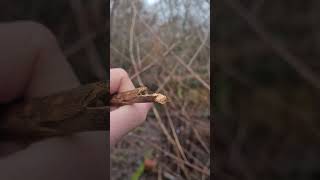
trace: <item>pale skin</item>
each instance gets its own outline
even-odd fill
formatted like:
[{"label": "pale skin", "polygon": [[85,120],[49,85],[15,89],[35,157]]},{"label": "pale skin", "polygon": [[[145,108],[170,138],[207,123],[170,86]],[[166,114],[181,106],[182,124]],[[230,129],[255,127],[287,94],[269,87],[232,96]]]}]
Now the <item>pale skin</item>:
[{"label": "pale skin", "polygon": [[[138,105],[125,106],[114,110],[110,113],[110,140],[105,132],[92,132],[80,133],[70,138],[53,138],[35,143],[22,150],[18,144],[12,142],[0,143],[0,179],[48,179],[52,180],[59,179],[63,180],[66,179],[105,179],[109,176],[106,172],[106,168],[109,164],[106,153],[109,152],[108,143],[112,145],[119,141],[124,135],[145,121],[147,113],[152,104],[140,104]],[[79,81],[75,75],[58,45],[56,40],[52,33],[42,25],[32,22],[21,21],[12,23],[0,24],[0,104],[8,103],[18,97],[24,97],[28,98],[44,96],[59,91],[76,87],[80,85]],[[134,87],[127,74],[123,69],[110,69],[110,91],[115,92],[133,89]]]},{"label": "pale skin", "polygon": [[[151,103],[139,103],[133,105],[127,106],[123,106],[115,110],[111,111],[110,116],[110,141],[111,145],[115,144],[120,138],[129,132],[129,131],[138,126],[145,121],[148,112],[152,105]],[[121,92],[131,90],[135,88],[129,77],[127,73],[122,69],[115,68],[110,70],[110,93],[112,94],[116,92]]]}]

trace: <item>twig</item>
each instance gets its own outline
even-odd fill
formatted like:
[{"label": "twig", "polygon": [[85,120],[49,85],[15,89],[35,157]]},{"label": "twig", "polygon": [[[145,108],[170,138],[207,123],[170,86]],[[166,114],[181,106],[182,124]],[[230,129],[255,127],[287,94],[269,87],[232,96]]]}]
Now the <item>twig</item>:
[{"label": "twig", "polygon": [[171,130],[173,134],[174,139],[179,150],[182,156],[185,161],[189,161],[188,160],[182,147],[178,137],[177,136],[172,120],[167,108],[165,106],[165,112],[167,116]]},{"label": "twig", "polygon": [[[137,62],[136,64],[133,51],[134,33],[134,29],[136,21],[137,14],[137,10],[134,3],[136,2],[134,1],[132,1],[131,4],[133,10],[133,14],[132,21],[130,29],[130,37],[129,46],[130,58],[133,66],[136,73],[140,71],[138,71]],[[189,176],[187,171],[183,164],[181,164],[181,168],[182,168],[184,173],[185,173],[187,179],[189,179]],[[137,78],[139,83],[142,87],[143,83],[141,77],[140,77],[138,73]],[[175,144],[173,140],[167,132],[166,134],[170,137],[172,145],[176,145]],[[155,107],[153,107],[154,113],[156,111]],[[161,126],[164,127],[164,126],[165,125]]]},{"label": "twig", "polygon": [[209,33],[207,33],[205,39],[204,41],[203,39],[203,41],[197,50],[194,54],[190,61],[189,60],[188,66],[190,67],[201,51],[205,45],[208,40],[209,36]]},{"label": "twig", "polygon": [[119,93],[112,96],[110,103],[111,106],[115,106],[128,105],[136,103],[140,103],[155,102],[160,104],[164,104],[168,102],[168,98],[166,96],[159,93],[149,93],[147,87],[140,87],[133,90],[128,91]]},{"label": "twig", "polygon": [[[176,60],[190,72],[203,86],[209,90],[210,90],[210,85],[201,78],[197,73],[193,71],[193,69],[188,66],[181,58],[171,51],[170,52]],[[154,33],[152,29],[145,21],[141,20],[140,20],[149,30],[159,41],[160,43],[168,49],[169,49],[169,47],[159,36]]]},{"label": "twig", "polygon": [[[134,30],[136,22],[137,14],[137,10],[134,3],[136,2],[134,1],[135,0],[131,1],[131,5],[133,10],[133,14],[132,21],[130,29],[130,37],[129,46],[130,58],[135,71],[136,72],[138,72],[138,68],[136,63],[135,60],[133,51],[134,35]],[[142,80],[140,76],[137,76],[138,81],[141,87],[142,85],[143,87],[143,83]]]},{"label": "twig", "polygon": [[[148,69],[154,65],[154,64],[159,63],[155,58],[154,58],[153,62],[144,67],[144,68],[137,73],[136,73],[130,77],[131,79],[135,78],[138,74],[140,74]],[[170,46],[170,48],[165,51],[162,55],[163,59],[164,58],[180,43],[182,42],[180,41],[179,41],[175,43]],[[162,91],[162,89],[166,83],[166,82],[164,83],[158,88],[157,92],[159,92],[161,89]],[[192,36],[189,36],[185,39],[188,39]],[[171,79],[169,77],[167,81],[166,79],[167,82]]]},{"label": "twig", "polygon": [[[187,156],[188,157],[193,160],[194,160],[195,163],[200,167],[204,169],[209,168],[205,165],[190,152],[185,148],[182,147],[183,150]],[[150,123],[153,127],[158,128],[157,123],[156,123],[152,121],[150,121]]]},{"label": "twig", "polygon": [[108,125],[104,118],[109,112],[110,106],[119,106],[137,103],[156,102],[164,105],[167,101],[166,96],[158,93],[150,93],[146,87],[142,87],[129,91],[118,93],[110,96],[109,91],[109,83],[102,81],[85,85],[69,90],[53,94],[48,96],[14,102],[5,106],[6,110],[1,115],[2,122],[0,128],[0,140],[5,140],[12,139],[20,140],[22,139],[30,142],[48,137],[69,135],[76,132],[100,130],[107,130]]},{"label": "twig", "polygon": [[115,11],[119,4],[119,1],[117,0],[113,0],[113,4],[111,8],[110,15],[110,26],[112,27],[113,26],[114,14]]},{"label": "twig", "polygon": [[159,62],[156,60],[155,60],[151,63],[150,63],[139,71],[140,72],[135,72],[130,78],[130,79],[134,79],[135,78],[142,73],[150,68],[157,63]]},{"label": "twig", "polygon": [[[181,155],[184,160],[185,161],[189,162],[182,147],[178,138],[176,134],[175,129],[170,116],[167,109],[165,107],[165,109],[171,130],[172,131],[175,142],[175,144],[177,147],[178,152],[177,153],[180,158],[180,155],[178,153],[180,152]],[[188,172],[184,166],[183,164],[182,167],[181,165],[183,171],[187,177],[185,178],[190,179]]]}]

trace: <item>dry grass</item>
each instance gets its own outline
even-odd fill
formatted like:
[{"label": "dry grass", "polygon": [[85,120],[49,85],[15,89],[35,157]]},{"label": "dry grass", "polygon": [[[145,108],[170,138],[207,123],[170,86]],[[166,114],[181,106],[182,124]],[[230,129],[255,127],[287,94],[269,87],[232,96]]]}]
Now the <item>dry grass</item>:
[{"label": "dry grass", "polygon": [[[141,179],[167,179],[173,177],[180,179],[209,179],[210,156],[209,141],[210,132],[209,123],[209,94],[210,86],[209,81],[210,73],[209,69],[210,54],[209,33],[204,29],[209,27],[209,12],[201,11],[199,4],[208,5],[206,1],[161,1],[153,10],[149,7],[143,7],[142,1],[135,1],[120,0],[111,2],[111,40],[110,49],[111,67],[120,67],[127,70],[136,85],[145,85],[156,91],[164,93],[170,97],[171,102],[165,106],[154,106],[148,117],[147,122],[126,137],[112,149],[111,158],[111,178],[116,179],[128,179],[143,161],[145,153],[152,152],[150,158],[155,158],[159,166],[152,172],[144,172]],[[161,13],[169,13],[168,17],[164,19],[159,18]],[[201,12],[196,17],[190,12]],[[200,24],[199,19],[203,20]],[[168,8],[163,8],[162,5]]]},{"label": "dry grass", "polygon": [[[153,158],[157,160],[158,165],[155,171],[144,173],[141,179],[169,179],[173,177],[177,179],[208,179],[210,154],[209,149],[209,92],[210,86],[209,82],[210,72],[209,67],[210,63],[209,23],[209,11],[201,6],[209,6],[208,1],[196,0],[185,0],[159,1],[160,3],[152,8],[143,8],[142,1],[120,0],[112,0],[110,6],[111,14],[110,25],[111,40],[110,49],[110,67],[120,67],[127,70],[136,85],[144,84],[154,90],[159,91],[171,97],[171,103],[165,106],[155,106],[149,114],[147,122],[130,134],[112,149],[111,157],[112,161],[111,171],[113,179],[128,179],[143,161],[145,154],[149,154]],[[30,19],[46,25],[56,36],[61,47],[82,83],[92,82],[104,78],[103,62],[107,59],[105,45],[110,42],[106,42],[105,14],[104,10],[108,5],[107,1],[99,0],[92,1],[58,0],[50,3],[39,0],[28,2],[4,0],[1,4],[2,21],[9,21],[17,19]],[[165,14],[165,18],[160,17]]]}]

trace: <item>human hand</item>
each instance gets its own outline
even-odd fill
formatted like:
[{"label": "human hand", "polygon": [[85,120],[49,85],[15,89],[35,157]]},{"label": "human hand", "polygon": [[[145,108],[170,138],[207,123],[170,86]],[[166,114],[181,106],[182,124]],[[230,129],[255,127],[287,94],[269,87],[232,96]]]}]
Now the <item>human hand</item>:
[{"label": "human hand", "polygon": [[[20,97],[28,98],[40,97],[79,86],[80,84],[58,45],[54,36],[48,29],[41,25],[33,22],[20,21],[19,22],[0,24],[0,104],[6,104]],[[20,180],[33,179],[61,180],[68,179],[86,180],[93,179],[107,179],[109,175],[107,173],[109,162],[108,157],[109,149],[107,144],[109,139],[106,132],[84,132],[68,137],[62,137],[52,138],[37,142],[32,144],[26,148],[20,146],[20,144],[12,141],[6,142],[0,141],[0,179]]]},{"label": "human hand", "polygon": [[[110,112],[110,144],[113,145],[122,137],[130,131],[144,122],[146,119],[147,114],[153,103],[135,103],[137,104],[122,106]],[[110,69],[110,93],[112,94],[117,92],[121,92],[131,90],[135,88],[126,71],[118,68],[113,68],[115,69]]]}]

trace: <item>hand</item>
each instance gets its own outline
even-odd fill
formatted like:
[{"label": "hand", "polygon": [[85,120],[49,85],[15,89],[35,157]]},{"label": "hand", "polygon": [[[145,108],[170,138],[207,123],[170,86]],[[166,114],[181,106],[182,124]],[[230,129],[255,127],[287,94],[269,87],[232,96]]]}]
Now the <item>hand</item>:
[{"label": "hand", "polygon": [[[123,136],[133,129],[138,126],[145,121],[148,112],[152,105],[152,103],[138,103],[133,105],[121,106],[121,107],[111,111],[110,116],[110,142],[112,146]],[[135,88],[128,75],[127,72],[122,69],[115,68],[110,70],[110,93],[112,94],[117,92],[121,92],[134,89]]]},{"label": "hand", "polygon": [[[66,89],[70,89],[79,86],[80,84],[59,47],[55,38],[51,32],[42,25],[32,22],[19,21],[21,22],[0,24],[0,104],[5,104],[19,97],[31,98],[43,96]],[[0,141],[0,179],[9,179],[14,180],[21,179],[44,179],[51,180],[78,179],[76,180],[105,179],[109,178],[107,171],[109,164],[108,155],[109,151],[108,144],[109,138],[106,132],[89,132],[85,133],[80,133],[68,138],[52,138],[35,143],[22,150],[20,145],[14,142],[6,142]]]}]

